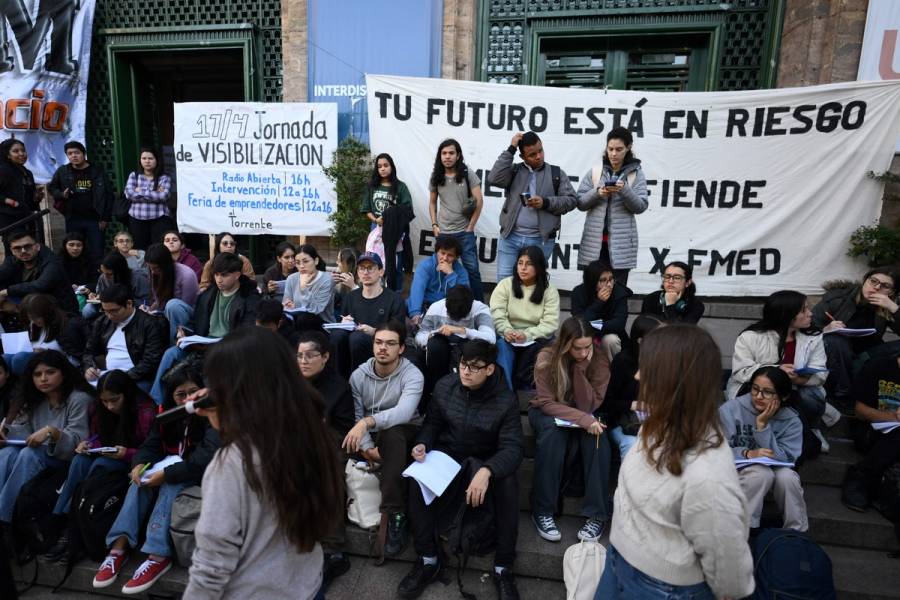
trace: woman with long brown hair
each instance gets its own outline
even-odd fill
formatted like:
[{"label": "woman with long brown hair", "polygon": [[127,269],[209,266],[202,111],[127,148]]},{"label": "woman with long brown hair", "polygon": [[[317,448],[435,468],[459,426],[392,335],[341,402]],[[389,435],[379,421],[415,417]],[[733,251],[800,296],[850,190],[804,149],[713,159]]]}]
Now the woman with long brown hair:
[{"label": "woman with long brown hair", "polygon": [[641,427],[638,443],[627,453],[620,470],[606,566],[594,600],[644,599],[653,591],[668,590],[668,598],[706,600],[747,597],[754,589],[752,557],[747,542],[749,530],[746,502],[738,480],[732,453],[722,431],[717,408],[721,400],[721,354],[710,334],[695,325],[677,324],[656,329],[644,337],[641,349],[639,401],[649,414]]},{"label": "woman with long brown hair", "polygon": [[211,349],[206,361],[208,392],[216,408],[201,411],[219,431],[223,443],[203,478],[203,505],[195,533],[197,543],[185,598],[243,598],[282,597],[288,589],[292,598],[307,600],[317,597],[322,581],[323,556],[319,540],[331,533],[343,514],[343,483],[332,440],[325,424],[323,401],[304,380],[296,366],[294,353],[277,335],[259,326],[235,330]]},{"label": "woman with long brown hair", "polygon": [[611,449],[600,412],[610,375],[606,354],[594,346],[594,329],[579,317],[569,317],[562,325],[553,343],[538,354],[534,374],[537,392],[529,410],[529,421],[537,437],[537,445],[532,502],[533,521],[541,537],[549,541],[559,541],[561,536],[553,517],[560,493],[567,447],[571,437],[579,445],[584,476],[585,496],[581,511],[586,520],[577,537],[585,541],[599,540],[611,513],[608,496]]}]

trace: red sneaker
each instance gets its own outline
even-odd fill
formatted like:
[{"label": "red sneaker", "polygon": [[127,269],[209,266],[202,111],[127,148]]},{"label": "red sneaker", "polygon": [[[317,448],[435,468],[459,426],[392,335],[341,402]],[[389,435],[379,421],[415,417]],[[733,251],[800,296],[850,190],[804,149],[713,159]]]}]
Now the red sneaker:
[{"label": "red sneaker", "polygon": [[122,589],[122,594],[137,594],[147,590],[155,584],[158,580],[162,576],[171,569],[172,563],[172,559],[166,558],[158,562],[149,558],[148,557],[135,571],[131,579],[126,583]]},{"label": "red sneaker", "polygon": [[93,580],[93,588],[104,588],[110,585],[114,582],[127,559],[127,553],[123,552],[119,553],[110,553],[101,564],[99,569]]}]

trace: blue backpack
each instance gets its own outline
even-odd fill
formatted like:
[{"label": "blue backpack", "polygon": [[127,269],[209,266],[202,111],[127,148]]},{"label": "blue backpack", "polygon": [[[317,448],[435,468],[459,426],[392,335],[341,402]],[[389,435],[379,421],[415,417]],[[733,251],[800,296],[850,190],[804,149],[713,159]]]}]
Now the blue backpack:
[{"label": "blue backpack", "polygon": [[836,600],[836,594],[833,581],[831,560],[821,547],[811,540],[807,534],[787,529],[765,529],[751,543],[754,557],[756,590],[750,598],[754,600],[799,599],[797,600]]}]

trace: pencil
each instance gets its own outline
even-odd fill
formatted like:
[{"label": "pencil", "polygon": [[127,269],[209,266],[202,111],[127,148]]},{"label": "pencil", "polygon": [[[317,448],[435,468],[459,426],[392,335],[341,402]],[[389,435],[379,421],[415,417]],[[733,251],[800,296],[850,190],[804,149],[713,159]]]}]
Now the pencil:
[{"label": "pencil", "polygon": [[[599,449],[599,444],[600,434],[599,431],[596,437],[596,449]],[[598,417],[598,423],[601,423],[600,419]]]},{"label": "pencil", "polygon": [[836,320],[835,318],[830,312],[826,311],[825,312],[826,316],[830,318],[832,322]]}]

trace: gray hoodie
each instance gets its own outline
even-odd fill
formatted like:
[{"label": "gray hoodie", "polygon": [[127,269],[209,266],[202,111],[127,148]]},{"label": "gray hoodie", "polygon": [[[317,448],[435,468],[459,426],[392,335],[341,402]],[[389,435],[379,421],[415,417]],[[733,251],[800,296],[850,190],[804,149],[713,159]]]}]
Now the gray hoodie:
[{"label": "gray hoodie", "polygon": [[756,430],[756,418],[758,413],[752,405],[750,393],[728,401],[719,408],[720,420],[726,437],[736,459],[742,458],[742,451],[764,448],[774,451],[774,460],[795,462],[801,454],[803,437],[801,420],[793,408],[783,407],[770,419],[765,429],[760,431]]},{"label": "gray hoodie", "polygon": [[60,439],[54,444],[47,444],[47,455],[63,461],[70,461],[74,456],[74,450],[80,442],[88,437],[90,414],[94,400],[92,396],[80,390],[73,390],[65,403],[56,408],[52,408],[46,399],[34,406],[30,414],[20,414],[9,425],[8,439],[25,439],[33,433],[48,425],[55,427],[61,431]]},{"label": "gray hoodie", "polygon": [[[422,419],[417,410],[424,386],[424,376],[409,360],[401,357],[397,369],[385,378],[375,373],[375,358],[371,358],[357,368],[350,377],[350,384],[354,399],[355,417],[357,422],[367,416],[372,416],[377,424],[371,431],[385,430],[397,425],[408,424],[421,425]],[[366,433],[361,442],[361,450],[373,449],[375,445],[370,435]]]}]

